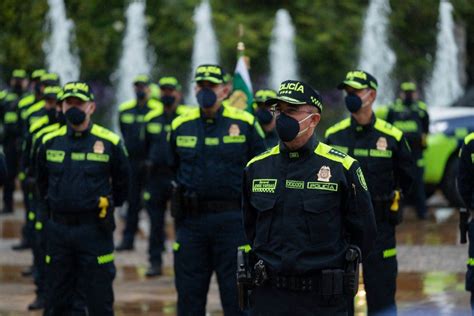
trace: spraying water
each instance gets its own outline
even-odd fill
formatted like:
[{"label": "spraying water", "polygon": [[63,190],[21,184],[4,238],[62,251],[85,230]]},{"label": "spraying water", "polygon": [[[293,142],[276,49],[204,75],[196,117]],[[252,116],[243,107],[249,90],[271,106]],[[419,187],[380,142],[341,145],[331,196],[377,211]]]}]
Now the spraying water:
[{"label": "spraying water", "polygon": [[[130,3],[125,13],[127,24],[124,36],[122,42],[122,54],[117,71],[112,75],[112,80],[116,82],[116,100],[118,104],[134,98],[133,81],[134,77],[140,74],[149,74],[152,67],[150,60],[154,60],[148,55],[148,45],[145,14],[145,2],[142,0],[135,0]],[[117,105],[114,109],[113,122],[115,128],[117,123]]]},{"label": "spraying water", "polygon": [[193,20],[196,27],[196,31],[194,37],[194,42],[192,58],[192,66],[188,91],[186,102],[190,104],[196,104],[196,101],[194,93],[194,84],[192,81],[195,69],[201,64],[215,64],[219,63],[219,48],[214,30],[212,24],[212,14],[211,7],[208,0],[204,0],[194,11]]},{"label": "spraying water", "polygon": [[458,48],[455,40],[454,29],[455,26],[452,15],[453,7],[451,3],[447,1],[441,1],[439,11],[437,46],[436,57],[432,76],[425,90],[426,94],[427,104],[431,106],[449,106],[463,95],[464,91],[460,81],[458,62]]},{"label": "spraying water", "polygon": [[47,15],[46,32],[50,34],[49,39],[43,43],[43,48],[46,58],[46,63],[49,71],[57,73],[60,77],[61,83],[63,84],[67,82],[79,79],[80,73],[80,61],[77,53],[78,52],[72,49],[71,44],[75,39],[74,30],[74,24],[72,20],[66,18],[65,6],[63,0],[48,0],[49,10]]},{"label": "spraying water", "polygon": [[371,0],[368,8],[364,22],[360,56],[358,64],[358,68],[366,71],[372,74],[378,80],[377,99],[377,104],[386,104],[394,101],[394,88],[391,73],[396,61],[396,56],[388,44],[387,38],[389,22],[388,18],[391,12],[389,0]]},{"label": "spraying water", "polygon": [[277,90],[281,82],[285,80],[292,79],[296,80],[299,79],[296,52],[294,41],[295,33],[295,29],[288,11],[284,9],[279,9],[276,14],[275,23],[272,32],[271,42],[269,47],[270,63],[270,87]]}]

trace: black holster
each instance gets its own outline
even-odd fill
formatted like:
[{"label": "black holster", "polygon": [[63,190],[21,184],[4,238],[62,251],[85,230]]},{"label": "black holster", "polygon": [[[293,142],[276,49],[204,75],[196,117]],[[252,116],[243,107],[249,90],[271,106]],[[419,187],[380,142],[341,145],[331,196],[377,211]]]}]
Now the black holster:
[{"label": "black holster", "polygon": [[174,219],[175,217],[175,220],[179,220],[183,218],[185,214],[184,213],[184,204],[183,187],[175,181],[173,181],[175,180],[171,181],[172,188],[171,201],[171,214]]},{"label": "black holster", "polygon": [[361,252],[359,248],[354,245],[350,245],[346,253],[345,259],[346,263],[344,271],[344,294],[354,297],[357,294],[359,285],[359,268],[361,260]]},{"label": "black holster", "polygon": [[254,283],[252,263],[252,252],[247,252],[242,249],[238,249],[237,254],[237,281],[238,297],[239,307],[242,311],[248,309],[250,305],[250,294],[254,287]]}]

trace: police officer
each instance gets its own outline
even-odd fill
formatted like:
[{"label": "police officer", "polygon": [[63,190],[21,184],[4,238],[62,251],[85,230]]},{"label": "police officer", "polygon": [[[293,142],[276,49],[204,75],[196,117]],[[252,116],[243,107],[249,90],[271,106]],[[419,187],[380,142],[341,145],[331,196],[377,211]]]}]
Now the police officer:
[{"label": "police officer", "polygon": [[43,92],[45,103],[44,107],[47,114],[31,125],[30,132],[26,140],[26,146],[22,158],[22,162],[26,174],[25,185],[28,193],[30,210],[35,214],[31,217],[34,228],[33,241],[33,275],[36,288],[36,297],[34,301],[28,305],[28,310],[35,310],[44,308],[46,293],[45,276],[46,235],[43,223],[38,213],[38,193],[35,176],[37,174],[36,170],[37,152],[42,139],[45,135],[58,129],[66,123],[62,111],[61,103],[58,99],[62,93],[60,87],[46,87]]},{"label": "police officer", "polygon": [[265,150],[263,133],[253,115],[230,106],[223,106],[222,102],[229,93],[224,81],[222,68],[217,65],[206,64],[198,67],[195,72],[195,92],[200,108],[190,109],[173,121],[170,137],[170,152],[176,175],[172,200],[172,212],[176,221],[176,242],[174,246],[174,259],[175,279],[178,296],[178,315],[205,315],[206,299],[212,272],[216,271],[224,315],[238,315],[235,267],[236,263],[236,249],[245,243],[240,211],[241,179],[242,170],[251,158]]},{"label": "police officer", "polygon": [[23,98],[20,99],[18,106],[20,113],[20,119],[22,113],[32,105],[40,101],[43,97],[42,92],[41,76],[47,73],[44,69],[37,69],[32,72],[30,79],[30,89],[31,93],[26,94]]},{"label": "police officer", "polygon": [[474,221],[472,217],[472,212],[474,209],[474,133],[470,133],[464,140],[464,143],[461,149],[458,175],[457,180],[459,193],[464,203],[464,207],[461,211],[460,215],[461,243],[467,243],[466,234],[468,234],[469,242],[469,258],[467,262],[466,285],[466,290],[471,292],[471,296],[470,300],[472,312],[474,313]]},{"label": "police officer", "polygon": [[146,141],[147,165],[149,169],[147,172],[147,180],[145,196],[146,207],[150,218],[149,255],[150,267],[145,275],[150,277],[157,276],[162,274],[162,258],[161,254],[164,250],[165,235],[164,224],[166,207],[171,195],[171,181],[173,178],[173,173],[169,163],[167,150],[168,146],[168,141],[167,136],[171,129],[171,122],[179,115],[186,111],[186,106],[180,105],[181,97],[181,87],[178,81],[175,77],[162,77],[159,81],[161,100],[163,106],[151,111],[145,116],[146,132]]},{"label": "police officer", "polygon": [[358,162],[346,155],[317,140],[314,131],[321,118],[322,104],[320,95],[312,87],[301,81],[288,80],[281,83],[277,97],[266,100],[266,104],[275,106],[276,127],[281,143],[251,160],[245,168],[243,190],[243,210],[245,233],[264,273],[253,292],[254,307],[250,310],[252,315],[343,315],[347,312],[346,295],[341,274],[345,265],[345,256],[350,243],[359,247],[364,257],[371,247],[376,231],[374,216],[369,194]]},{"label": "police officer", "polygon": [[120,206],[127,195],[128,183],[128,163],[125,150],[119,136],[104,128],[91,122],[91,116],[96,108],[92,92],[87,84],[82,82],[69,82],[63,88],[63,108],[68,124],[44,136],[38,155],[38,184],[42,205],[40,210],[41,218],[47,210],[51,216],[46,225],[48,240],[46,261],[48,265],[48,292],[45,315],[113,315],[113,293],[112,284],[115,274],[113,247],[113,206]]},{"label": "police officer", "polygon": [[136,97],[134,100],[127,101],[119,106],[119,125],[129,157],[131,168],[131,175],[130,194],[128,198],[128,208],[126,216],[126,223],[122,240],[116,248],[117,251],[132,250],[134,246],[135,235],[138,229],[139,213],[142,207],[142,200],[144,191],[146,172],[146,167],[145,162],[146,158],[145,137],[145,117],[151,110],[164,107],[159,101],[150,98],[150,78],[146,75],[139,75],[133,80]]},{"label": "police officer", "polygon": [[351,112],[351,117],[341,121],[326,131],[326,137],[327,143],[352,156],[359,161],[363,172],[366,177],[368,186],[374,207],[378,232],[374,249],[368,255],[363,262],[364,279],[369,315],[380,313],[396,313],[395,297],[397,270],[395,227],[400,222],[400,215],[398,211],[398,205],[401,193],[408,193],[413,181],[414,166],[409,148],[402,132],[388,123],[376,117],[371,109],[376,97],[377,81],[373,76],[364,71],[357,70],[348,72],[346,78],[337,88],[345,90],[345,101],[347,109]]},{"label": "police officer", "polygon": [[[49,87],[55,87],[55,92],[49,95],[56,95],[59,83],[59,76],[55,73],[45,73],[40,77],[39,86],[39,100],[29,105],[22,103],[22,108],[19,107],[20,118],[19,123],[19,129],[21,129],[21,140],[23,152],[21,160],[24,161],[25,150],[29,151],[28,144],[31,126],[42,117],[47,114],[45,107],[46,101],[44,97],[44,90]],[[27,166],[21,163],[19,177],[21,181],[25,207],[25,223],[22,228],[22,240],[19,245],[13,246],[14,250],[21,250],[25,248],[25,241],[31,241],[34,237],[35,211],[30,204],[32,196],[25,184],[27,170],[23,169]],[[51,103],[54,111],[55,100],[50,100]],[[29,275],[30,274],[28,270],[24,270],[23,275]]]},{"label": "police officer", "polygon": [[[1,214],[11,214],[13,211],[13,195],[15,188],[15,180],[17,177],[19,169],[19,163],[21,151],[21,128],[19,124],[18,109],[18,102],[26,91],[28,84],[28,79],[26,71],[22,69],[15,69],[12,73],[10,81],[10,89],[0,92],[0,115],[3,127],[3,137],[2,141],[8,172],[3,191],[3,198],[4,206]],[[24,244],[28,244],[27,239]]]},{"label": "police officer", "polygon": [[425,194],[423,176],[424,172],[423,157],[423,151],[426,147],[426,141],[429,130],[429,117],[426,104],[422,101],[418,99],[418,94],[416,84],[412,82],[403,82],[400,86],[400,98],[397,99],[394,104],[388,107],[387,111],[380,111],[387,116],[378,116],[390,123],[402,131],[410,147],[413,159],[416,164],[415,182],[414,183],[411,196],[416,208],[418,219],[426,219],[427,215],[426,198]]},{"label": "police officer", "polygon": [[255,105],[254,107],[255,115],[257,119],[265,133],[265,141],[268,148],[274,147],[278,142],[278,136],[275,127],[275,119],[271,112],[271,107],[265,104],[265,101],[271,98],[276,98],[276,92],[272,90],[258,90],[254,96]]}]

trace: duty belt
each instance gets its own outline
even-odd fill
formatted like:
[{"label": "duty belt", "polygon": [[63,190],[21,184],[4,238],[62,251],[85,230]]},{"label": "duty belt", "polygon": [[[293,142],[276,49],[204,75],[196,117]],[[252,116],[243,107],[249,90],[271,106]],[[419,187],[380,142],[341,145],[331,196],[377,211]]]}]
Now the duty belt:
[{"label": "duty belt", "polygon": [[279,289],[287,289],[293,291],[310,292],[308,291],[320,292],[320,283],[321,279],[320,275],[310,276],[302,277],[304,276],[291,276],[275,275],[269,274],[270,285]]},{"label": "duty belt", "polygon": [[83,225],[94,224],[98,223],[98,214],[95,212],[68,213],[63,213],[53,212],[51,214],[51,220],[57,223],[69,226],[78,226]]},{"label": "duty belt", "polygon": [[222,200],[199,200],[199,206],[200,212],[207,213],[216,213],[232,211],[240,211],[241,207],[240,203],[236,201]]}]

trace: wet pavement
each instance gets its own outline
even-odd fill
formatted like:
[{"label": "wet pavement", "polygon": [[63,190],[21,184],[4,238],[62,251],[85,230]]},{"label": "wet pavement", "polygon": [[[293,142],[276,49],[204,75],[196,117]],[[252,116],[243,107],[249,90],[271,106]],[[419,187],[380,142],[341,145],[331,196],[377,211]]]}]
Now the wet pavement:
[{"label": "wet pavement", "polygon": [[[459,244],[458,224],[456,210],[439,207],[430,207],[430,219],[421,222],[415,219],[412,212],[406,212],[404,221],[397,231],[399,271],[397,290],[397,302],[400,315],[469,315],[469,294],[464,291],[464,275],[467,256],[467,246]],[[147,280],[145,272],[148,265],[146,246],[147,224],[146,215],[142,212],[143,217],[140,223],[141,233],[136,243],[136,249],[132,252],[120,253],[116,254],[117,276],[114,284],[115,292],[115,305],[116,315],[176,315],[176,293],[174,287],[172,263],[171,241],[167,242],[167,251],[164,257],[164,276]],[[0,216],[0,316],[41,315],[41,312],[27,312],[26,307],[34,298],[34,287],[31,278],[21,277],[21,271],[28,267],[32,260],[29,251],[14,252],[9,248],[18,241],[23,215],[19,210],[15,215]],[[217,286],[213,278],[208,300],[208,315],[222,315]],[[356,315],[365,315],[366,308],[364,287],[362,283],[356,299]],[[168,219],[167,233],[171,240],[173,234],[172,221]]]}]

